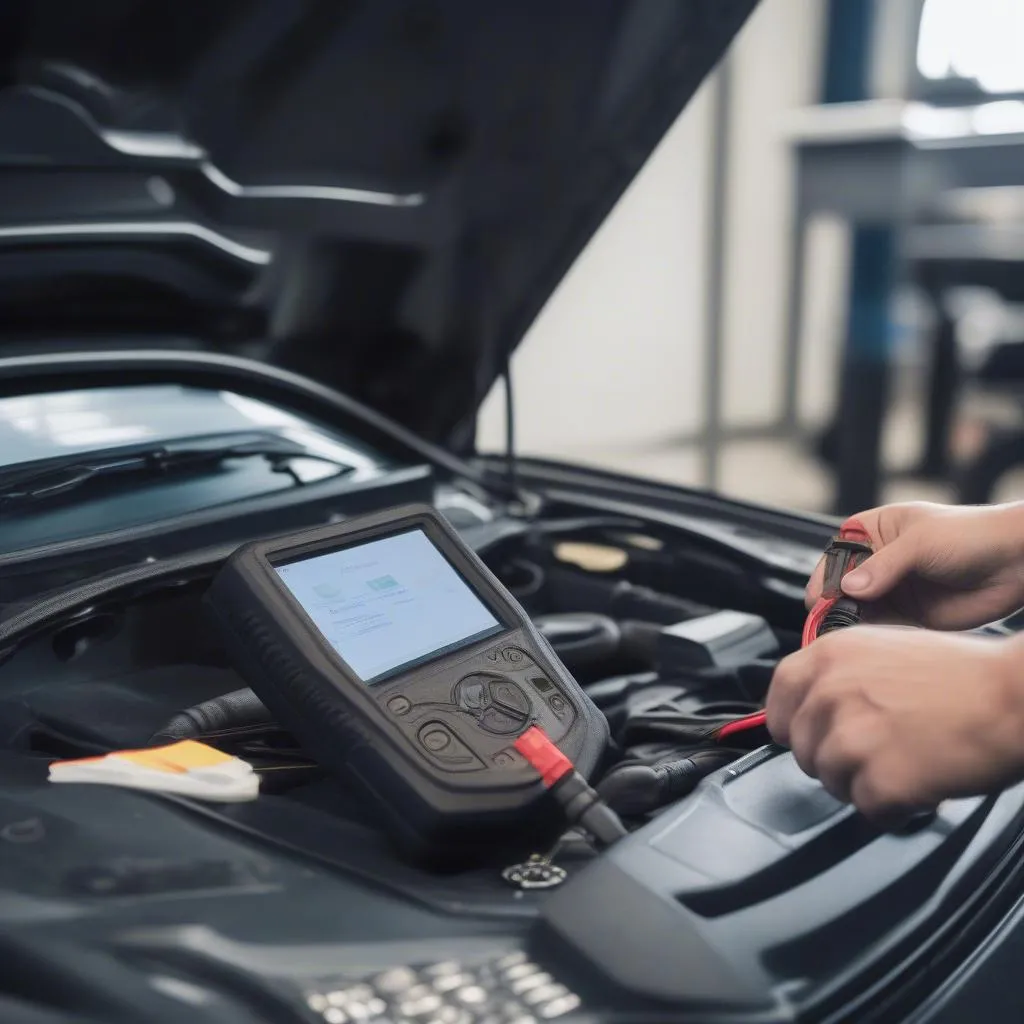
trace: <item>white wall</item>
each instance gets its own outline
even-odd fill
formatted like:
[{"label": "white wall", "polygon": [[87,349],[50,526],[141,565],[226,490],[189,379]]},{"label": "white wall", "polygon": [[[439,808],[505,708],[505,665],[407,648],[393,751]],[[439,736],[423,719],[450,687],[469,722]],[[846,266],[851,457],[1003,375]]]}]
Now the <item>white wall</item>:
[{"label": "white wall", "polygon": [[[709,94],[706,87],[692,101],[540,315],[514,358],[519,447],[524,453],[591,456],[601,450],[641,447],[700,430],[702,410],[709,155],[711,151]],[[728,183],[727,264],[723,409],[729,425],[766,423],[776,416],[780,397],[784,300],[787,286],[791,177],[783,126],[787,112],[817,99],[822,0],[763,0],[731,51],[733,105]],[[482,410],[477,442],[483,451],[503,446],[503,406],[496,388]],[[832,367],[827,357],[808,383],[815,390],[814,376]]]},{"label": "white wall", "polygon": [[816,102],[820,88],[820,41],[825,4],[818,0],[764,0],[732,49],[732,93],[727,196],[725,317],[724,322],[723,417],[726,424],[748,426],[770,423],[778,416],[783,390],[785,304],[789,282],[788,247],[792,229],[792,161],[784,132],[786,120],[793,108]]},{"label": "white wall", "polygon": [[[707,193],[709,96],[706,86],[691,102],[552,297],[517,352],[513,366],[517,403],[517,440],[523,452],[557,454],[570,450],[632,445],[672,432],[696,430],[700,421],[702,359],[695,342],[700,336],[704,320],[703,287],[706,210],[702,197]],[[495,392],[482,411],[477,443],[483,449],[503,445],[503,399]],[[625,402],[629,414],[610,416],[611,409],[622,409]]]}]

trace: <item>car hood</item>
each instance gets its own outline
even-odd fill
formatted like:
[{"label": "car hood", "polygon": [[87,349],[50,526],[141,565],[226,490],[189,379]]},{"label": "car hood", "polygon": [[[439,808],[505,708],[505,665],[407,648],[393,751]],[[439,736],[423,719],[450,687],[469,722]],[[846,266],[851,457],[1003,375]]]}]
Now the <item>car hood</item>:
[{"label": "car hood", "polygon": [[742,25],[757,0],[264,0],[224,0],[157,5],[141,0],[8,0],[0,10],[0,344],[7,351],[79,344],[84,336],[130,345],[144,339],[250,354],[319,376],[436,441],[457,445],[470,438],[476,409],[516,345],[578,254]]}]

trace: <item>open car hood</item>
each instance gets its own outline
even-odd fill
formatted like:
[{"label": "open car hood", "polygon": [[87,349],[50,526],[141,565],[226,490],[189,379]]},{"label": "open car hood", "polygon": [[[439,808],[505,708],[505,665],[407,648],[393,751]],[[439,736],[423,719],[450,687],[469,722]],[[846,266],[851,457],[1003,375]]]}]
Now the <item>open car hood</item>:
[{"label": "open car hood", "polygon": [[252,354],[317,377],[392,416],[430,439],[458,446],[471,442],[474,413],[511,352],[578,254],[732,39],[757,0],[242,0],[155,5],[142,0],[10,0],[0,7],[0,341],[4,351],[75,343],[85,336],[109,343],[170,342]]}]

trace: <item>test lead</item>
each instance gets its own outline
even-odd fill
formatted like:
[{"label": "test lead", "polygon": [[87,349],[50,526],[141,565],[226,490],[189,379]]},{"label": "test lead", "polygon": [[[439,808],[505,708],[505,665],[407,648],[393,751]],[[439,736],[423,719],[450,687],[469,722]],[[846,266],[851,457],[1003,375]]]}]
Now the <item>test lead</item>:
[{"label": "test lead", "polygon": [[[873,553],[868,532],[856,517],[847,520],[825,551],[822,594],[807,617],[803,632],[801,646],[806,647],[821,635],[834,630],[857,624],[862,617],[859,604],[846,597],[842,590],[842,578],[860,565]],[[759,711],[727,723],[712,734],[719,743],[731,735],[766,726],[766,712]]]},{"label": "test lead", "polygon": [[609,846],[625,836],[627,831],[621,820],[577,771],[572,763],[538,726],[531,726],[514,743],[515,748],[537,772],[546,786],[562,807],[570,824],[580,826],[602,846]]}]

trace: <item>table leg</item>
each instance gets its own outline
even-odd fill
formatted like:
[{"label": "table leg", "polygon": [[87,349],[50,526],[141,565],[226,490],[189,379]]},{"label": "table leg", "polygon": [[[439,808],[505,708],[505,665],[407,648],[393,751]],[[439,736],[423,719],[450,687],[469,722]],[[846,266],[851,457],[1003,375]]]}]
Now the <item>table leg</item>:
[{"label": "table leg", "polygon": [[889,395],[892,335],[889,312],[893,281],[895,233],[891,228],[861,226],[854,229],[850,305],[839,390],[837,434],[838,453],[834,510],[839,515],[847,515],[878,505],[880,491],[882,432]]},{"label": "table leg", "polygon": [[950,442],[960,378],[960,372],[955,325],[952,319],[945,310],[940,296],[935,296],[935,307],[938,319],[932,343],[931,364],[929,372],[925,445],[918,472],[921,476],[932,479],[946,479],[950,466]]}]

